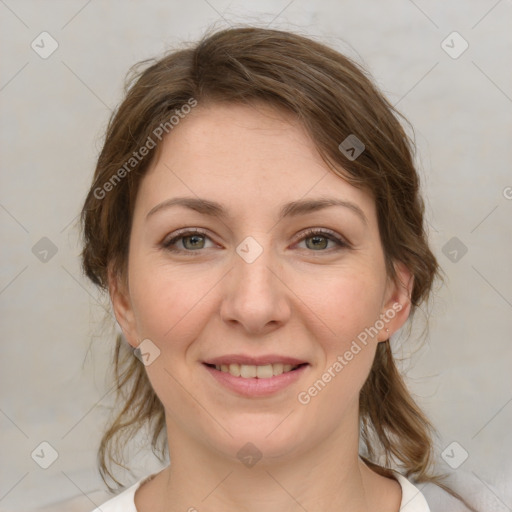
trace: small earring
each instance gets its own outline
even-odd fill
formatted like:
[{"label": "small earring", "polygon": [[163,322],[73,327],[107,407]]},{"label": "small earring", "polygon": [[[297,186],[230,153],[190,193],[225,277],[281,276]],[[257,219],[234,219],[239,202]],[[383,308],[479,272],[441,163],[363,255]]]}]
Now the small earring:
[{"label": "small earring", "polygon": [[387,331],[385,332],[389,332],[389,328],[384,329]]}]

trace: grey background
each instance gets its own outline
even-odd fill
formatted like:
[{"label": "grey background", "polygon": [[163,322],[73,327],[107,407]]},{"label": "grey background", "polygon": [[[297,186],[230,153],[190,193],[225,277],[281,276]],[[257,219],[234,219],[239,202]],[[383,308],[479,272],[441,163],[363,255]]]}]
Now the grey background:
[{"label": "grey background", "polygon": [[[65,510],[91,510],[107,498],[95,467],[97,445],[112,401],[108,379],[114,330],[101,322],[109,302],[81,275],[78,256],[80,251],[76,220],[92,175],[108,116],[121,98],[124,77],[129,67],[139,60],[157,55],[184,40],[196,40],[212,22],[221,27],[241,22],[294,30],[317,37],[367,66],[384,93],[415,126],[418,149],[417,160],[425,193],[432,246],[448,277],[431,310],[430,329],[424,345],[399,335],[392,340],[411,389],[438,429],[439,469],[451,474],[453,483],[489,510],[512,510],[512,375],[512,233],[512,148],[511,1],[333,1],[279,0],[255,2],[218,0],[162,1],[0,1],[0,101],[1,159],[0,218],[2,262],[0,273],[0,305],[3,337],[0,379],[0,427],[1,435],[0,510],[33,510],[73,498]],[[30,455],[45,440],[59,453],[49,469],[42,469]],[[131,481],[161,467],[142,450],[136,457]],[[51,49],[45,30],[59,43],[56,51],[45,59],[32,49],[31,42]],[[442,44],[456,30],[470,46],[457,58],[452,57],[463,47],[455,35]],[[455,470],[440,457],[446,447],[452,464],[469,457]],[[421,334],[421,311],[414,331]]]}]

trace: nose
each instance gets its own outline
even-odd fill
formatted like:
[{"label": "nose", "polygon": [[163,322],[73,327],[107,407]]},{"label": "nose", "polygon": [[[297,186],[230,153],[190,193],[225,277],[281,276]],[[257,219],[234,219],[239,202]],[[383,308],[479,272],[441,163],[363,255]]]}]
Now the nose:
[{"label": "nose", "polygon": [[233,254],[233,267],[226,277],[221,310],[221,317],[223,321],[237,326],[250,334],[266,334],[278,328],[286,323],[290,316],[289,288],[285,284],[280,270],[279,263],[272,255],[272,251],[267,247],[253,260],[245,257],[242,251]]}]

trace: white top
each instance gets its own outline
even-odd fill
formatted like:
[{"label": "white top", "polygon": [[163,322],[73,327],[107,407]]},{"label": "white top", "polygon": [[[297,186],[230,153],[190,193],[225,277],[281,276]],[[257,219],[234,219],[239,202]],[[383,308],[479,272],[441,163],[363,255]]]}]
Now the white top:
[{"label": "white top", "polygon": [[[396,472],[394,472],[396,478],[400,484],[402,489],[402,498],[400,508],[400,512],[430,512],[430,509],[424,496],[421,491],[402,475]],[[145,481],[151,479],[156,473],[143,478],[116,496],[109,500],[100,507],[93,510],[92,512],[137,512],[134,501],[135,492]]]}]

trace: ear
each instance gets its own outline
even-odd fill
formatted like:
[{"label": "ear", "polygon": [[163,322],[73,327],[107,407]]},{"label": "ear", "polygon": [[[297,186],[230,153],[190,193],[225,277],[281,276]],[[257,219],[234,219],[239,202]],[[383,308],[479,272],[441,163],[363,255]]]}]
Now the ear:
[{"label": "ear", "polygon": [[392,334],[400,329],[404,324],[409,316],[411,308],[411,298],[414,281],[414,277],[408,268],[401,262],[396,262],[394,265],[396,275],[395,279],[389,278],[387,284],[385,298],[380,318],[384,326],[380,330],[377,338],[379,342],[388,340]]},{"label": "ear", "polygon": [[139,343],[137,335],[135,317],[130,298],[128,285],[123,278],[117,273],[113,271],[112,267],[109,267],[108,273],[109,293],[114,312],[117,322],[121,328],[125,338],[132,347],[137,347]]}]

